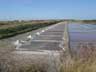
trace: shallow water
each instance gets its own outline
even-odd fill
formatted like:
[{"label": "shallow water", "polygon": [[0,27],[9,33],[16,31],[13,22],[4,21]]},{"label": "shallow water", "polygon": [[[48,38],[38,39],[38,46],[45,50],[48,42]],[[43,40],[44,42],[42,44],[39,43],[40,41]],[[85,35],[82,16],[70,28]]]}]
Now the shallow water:
[{"label": "shallow water", "polygon": [[[75,24],[69,24],[69,32],[70,46],[72,51],[75,52],[80,53],[80,49],[84,47],[86,47],[86,49],[89,48],[94,48],[92,47],[96,48],[96,25],[94,24],[79,24],[73,23]],[[86,50],[85,49],[85,51],[86,51]]]}]

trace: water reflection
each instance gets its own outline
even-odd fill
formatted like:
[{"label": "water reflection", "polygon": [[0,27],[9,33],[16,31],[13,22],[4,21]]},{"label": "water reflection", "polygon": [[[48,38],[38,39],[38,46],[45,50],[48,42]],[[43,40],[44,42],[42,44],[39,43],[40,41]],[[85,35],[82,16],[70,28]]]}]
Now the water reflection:
[{"label": "water reflection", "polygon": [[81,56],[82,57],[83,56],[84,57],[92,54],[94,50],[95,52],[96,50],[96,25],[94,24],[69,24],[69,32],[70,42],[70,46],[73,52],[74,53]]}]

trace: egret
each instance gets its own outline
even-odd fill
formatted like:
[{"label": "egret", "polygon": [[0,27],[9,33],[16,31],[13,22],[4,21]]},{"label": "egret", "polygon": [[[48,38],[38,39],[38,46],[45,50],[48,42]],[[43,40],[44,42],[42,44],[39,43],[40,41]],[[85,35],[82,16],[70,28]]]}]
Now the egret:
[{"label": "egret", "polygon": [[29,41],[33,39],[34,38],[30,35],[27,36],[27,41]]},{"label": "egret", "polygon": [[61,39],[66,40],[64,37]]},{"label": "egret", "polygon": [[63,49],[63,51],[66,51],[63,45],[61,44],[59,44],[59,47]]},{"label": "egret", "polygon": [[45,32],[45,30],[40,31],[43,32]]},{"label": "egret", "polygon": [[14,44],[16,47],[17,50],[22,44],[21,42],[20,44],[20,40],[16,40],[14,43]]},{"label": "egret", "polygon": [[19,44],[19,40],[17,40],[12,44],[17,45]]},{"label": "egret", "polygon": [[35,33],[38,35],[40,35],[40,32]]},{"label": "egret", "polygon": [[25,43],[28,41],[20,40],[20,43],[24,44]]},{"label": "egret", "polygon": [[61,48],[64,50],[62,51],[66,51],[65,48]]},{"label": "egret", "polygon": [[30,35],[27,36],[28,39],[32,39],[32,36]]}]

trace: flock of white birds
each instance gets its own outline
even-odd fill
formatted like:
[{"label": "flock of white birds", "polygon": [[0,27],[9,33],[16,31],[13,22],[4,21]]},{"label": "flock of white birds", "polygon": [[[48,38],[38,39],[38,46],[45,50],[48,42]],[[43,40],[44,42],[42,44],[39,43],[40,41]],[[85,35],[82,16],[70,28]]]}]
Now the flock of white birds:
[{"label": "flock of white birds", "polygon": [[[34,36],[32,36],[31,34],[27,36],[26,39],[28,40],[23,41],[25,40],[17,40],[14,42],[12,43],[15,45],[16,49],[19,49],[22,45],[27,43],[33,40],[31,39],[34,39]],[[41,32],[37,32],[36,31],[35,36],[38,36],[42,33],[56,26],[55,24],[54,26],[52,26],[40,31]],[[65,52],[64,43],[64,39],[65,41],[64,37],[62,38],[63,42],[62,40],[61,43],[60,42],[59,47],[63,49]]]},{"label": "flock of white birds", "polygon": [[[27,36],[27,39],[28,41],[18,40],[17,40],[14,42],[12,43],[15,45],[16,49],[19,49],[20,47],[21,46],[27,42],[29,41],[33,39],[34,39],[34,36],[33,38],[31,34]],[[36,36],[38,36],[42,33],[56,26],[55,24],[54,26],[52,26],[48,27],[43,30],[41,30],[41,31],[36,33]]]},{"label": "flock of white birds", "polygon": [[[27,41],[21,40],[17,40],[14,42],[12,43],[15,45],[16,49],[17,49],[21,48],[19,47],[31,40],[35,38],[34,37],[33,38],[31,34],[27,36]],[[41,32],[37,32],[36,31],[35,36],[38,36],[42,33],[48,30],[49,29],[53,28],[54,27],[49,27],[45,29],[40,31]]]},{"label": "flock of white birds", "polygon": [[[31,34],[27,36],[27,41],[21,40],[17,40],[14,42],[12,43],[15,45],[16,49],[19,49],[19,47],[31,40],[35,38],[34,37],[33,38]],[[44,30],[40,31],[42,32],[38,32],[37,31],[36,36],[38,36],[42,33],[46,31]],[[47,30],[47,29],[46,28],[46,30]]]}]

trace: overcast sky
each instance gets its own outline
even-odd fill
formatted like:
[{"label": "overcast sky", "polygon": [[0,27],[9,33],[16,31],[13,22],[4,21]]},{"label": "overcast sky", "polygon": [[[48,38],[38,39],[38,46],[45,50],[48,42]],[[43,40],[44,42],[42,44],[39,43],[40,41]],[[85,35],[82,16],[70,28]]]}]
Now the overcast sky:
[{"label": "overcast sky", "polygon": [[0,0],[0,20],[8,20],[23,19],[28,19],[26,20],[31,19],[63,19],[61,18],[66,19],[96,19],[96,0]]}]

